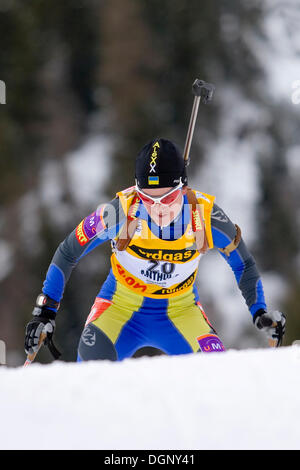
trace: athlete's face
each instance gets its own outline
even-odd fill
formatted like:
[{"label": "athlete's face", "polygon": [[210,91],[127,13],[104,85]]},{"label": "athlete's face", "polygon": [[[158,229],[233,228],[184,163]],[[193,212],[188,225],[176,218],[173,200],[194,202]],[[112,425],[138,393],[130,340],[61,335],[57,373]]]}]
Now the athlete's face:
[{"label": "athlete's face", "polygon": [[[148,195],[155,198],[162,198],[162,200],[154,203],[150,200],[148,201],[142,194],[142,200],[145,207],[150,216],[155,223],[160,226],[168,226],[177,216],[182,208],[183,196],[186,192],[186,188],[181,188],[173,192],[174,188],[170,187],[164,188],[148,188],[142,189],[144,195]],[[165,195],[169,196],[164,200],[163,196]],[[170,201],[168,204],[164,203],[170,199]]]}]

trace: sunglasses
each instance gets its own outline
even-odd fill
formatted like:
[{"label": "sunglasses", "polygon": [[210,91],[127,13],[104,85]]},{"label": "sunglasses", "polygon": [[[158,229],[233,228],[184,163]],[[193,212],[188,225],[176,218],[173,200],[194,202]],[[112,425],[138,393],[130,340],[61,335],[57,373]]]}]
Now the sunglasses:
[{"label": "sunglasses", "polygon": [[165,205],[169,205],[175,201],[179,195],[180,191],[183,186],[183,184],[180,180],[180,184],[173,188],[165,194],[161,196],[151,196],[145,193],[139,188],[137,184],[135,188],[141,200],[145,203],[149,205],[153,205],[157,203]]}]

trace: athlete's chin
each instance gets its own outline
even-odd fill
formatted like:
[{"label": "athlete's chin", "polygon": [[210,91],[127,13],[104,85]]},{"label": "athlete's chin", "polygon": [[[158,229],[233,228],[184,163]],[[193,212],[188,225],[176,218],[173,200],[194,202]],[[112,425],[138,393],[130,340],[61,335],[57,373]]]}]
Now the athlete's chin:
[{"label": "athlete's chin", "polygon": [[170,225],[173,219],[174,218],[170,217],[170,214],[158,214],[156,217],[156,222],[159,226],[164,227]]}]

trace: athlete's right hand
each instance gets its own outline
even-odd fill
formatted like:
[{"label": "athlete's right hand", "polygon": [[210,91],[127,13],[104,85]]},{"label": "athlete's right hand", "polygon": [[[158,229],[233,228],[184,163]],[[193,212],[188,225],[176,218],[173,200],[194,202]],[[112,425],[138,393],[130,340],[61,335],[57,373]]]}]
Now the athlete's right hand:
[{"label": "athlete's right hand", "polygon": [[34,316],[32,320],[26,325],[25,342],[25,350],[26,354],[32,354],[38,351],[39,347],[39,341],[41,333],[46,333],[47,335],[46,341],[51,341],[54,332],[55,326],[55,320],[48,318],[44,316]]}]

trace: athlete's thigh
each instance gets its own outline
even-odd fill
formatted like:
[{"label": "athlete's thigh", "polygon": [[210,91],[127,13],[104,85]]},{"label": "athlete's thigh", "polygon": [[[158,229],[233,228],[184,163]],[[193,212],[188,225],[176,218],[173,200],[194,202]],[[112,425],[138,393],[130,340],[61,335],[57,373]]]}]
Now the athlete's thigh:
[{"label": "athlete's thigh", "polygon": [[96,298],[95,302],[88,317],[86,324],[80,339],[78,351],[78,360],[94,360],[99,359],[120,360],[133,355],[138,348],[142,346],[141,339],[133,328],[127,329],[126,327],[134,312],[129,309],[123,309],[104,299]]},{"label": "athlete's thigh", "polygon": [[112,342],[106,334],[99,328],[92,323],[88,323],[90,324],[86,325],[81,335],[78,347],[78,362],[82,361],[97,360],[106,360],[117,361],[117,352]]},{"label": "athlete's thigh", "polygon": [[175,302],[169,301],[168,313],[168,317],[178,332],[185,340],[189,345],[191,349],[191,352],[211,352],[211,350],[218,351],[223,351],[224,347],[221,341],[215,332],[212,326],[208,320],[200,303],[193,304],[188,306],[182,306],[174,301]]}]

